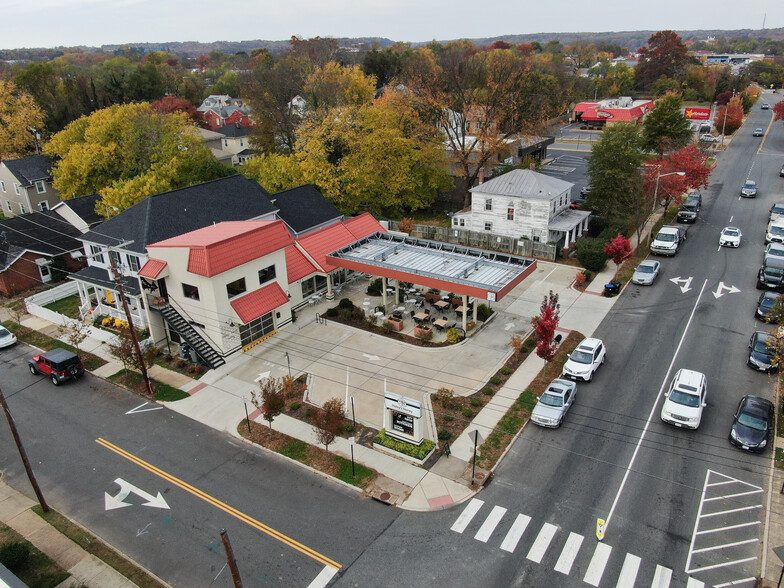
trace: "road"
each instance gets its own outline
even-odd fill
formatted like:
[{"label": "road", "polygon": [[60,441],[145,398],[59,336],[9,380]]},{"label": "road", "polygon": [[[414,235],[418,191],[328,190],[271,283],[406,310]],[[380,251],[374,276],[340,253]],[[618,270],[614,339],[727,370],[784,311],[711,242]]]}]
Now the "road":
[{"label": "road", "polygon": [[[91,376],[55,388],[46,378],[32,376],[25,366],[30,349],[21,345],[0,351],[3,374],[2,387],[47,502],[176,587],[233,587],[218,530],[227,528],[245,586],[283,585],[307,586],[333,562],[344,567],[352,562],[400,513],[233,438],[164,409],[154,410],[140,398]],[[0,454],[5,482],[32,496],[8,428],[0,426]],[[106,494],[121,499],[122,483],[128,483],[144,494],[133,491],[122,501],[133,505],[107,510]],[[168,507],[148,506],[144,493],[156,497],[159,491]]]},{"label": "road", "polygon": [[[749,455],[729,445],[727,435],[738,399],[747,392],[772,397],[772,380],[744,366],[749,335],[761,326],[753,317],[757,296],[756,271],[761,261],[767,213],[772,202],[784,199],[778,172],[784,147],[784,128],[774,126],[759,155],[760,139],[750,137],[755,126],[767,127],[771,114],[757,108],[720,158],[699,217],[680,256],[662,260],[665,275],[652,287],[629,286],[595,334],[608,344],[608,361],[591,383],[579,385],[577,402],[560,431],[528,426],[498,470],[496,478],[474,503],[424,517],[404,513],[342,576],[338,586],[368,585],[378,568],[401,582],[447,582],[455,586],[546,586],[617,585],[696,586],[734,582],[749,585],[759,573],[770,454]],[[678,368],[691,368],[708,374],[708,402],[699,431],[680,430],[660,422],[661,394]],[[719,230],[730,223],[741,228],[746,239],[739,250],[718,249]],[[740,187],[747,177],[758,180],[761,195],[755,200],[739,200]],[[604,542],[596,542],[596,521],[608,520]]]}]

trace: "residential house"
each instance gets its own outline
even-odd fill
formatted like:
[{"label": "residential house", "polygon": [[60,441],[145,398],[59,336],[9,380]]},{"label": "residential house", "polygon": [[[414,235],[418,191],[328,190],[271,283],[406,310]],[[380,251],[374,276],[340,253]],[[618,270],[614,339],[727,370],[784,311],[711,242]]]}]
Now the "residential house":
[{"label": "residential house", "polygon": [[251,129],[238,123],[234,123],[218,128],[213,131],[220,135],[221,146],[220,148],[224,153],[231,154],[231,162],[233,166],[245,164],[253,155],[250,150],[248,136]]},{"label": "residential house", "polygon": [[55,190],[52,184],[53,179],[51,173],[52,159],[45,155],[34,155],[22,158],[0,162],[0,202],[3,214],[7,217],[11,217],[38,211],[45,211],[60,201],[59,191]]},{"label": "residential house", "polygon": [[454,214],[452,218],[452,228],[483,232],[520,239],[530,239],[536,242],[558,242],[561,248],[568,248],[587,228],[590,212],[570,209],[572,183],[530,170],[516,169],[471,188],[471,205],[469,209]]},{"label": "residential house", "polygon": [[250,113],[250,107],[246,105],[242,99],[233,98],[228,95],[209,95],[197,109],[197,116],[208,130],[215,130],[226,125],[237,124],[244,126],[252,126],[252,122],[249,117]]},{"label": "residential house", "polygon": [[204,128],[199,128],[198,130],[201,136],[203,143],[211,152],[218,162],[228,166],[233,166],[232,162],[234,155],[233,153],[227,151],[223,151],[223,135],[215,131]]},{"label": "residential house", "polygon": [[83,228],[96,226],[102,219],[93,213],[98,196],[88,196],[71,200],[68,208],[27,214],[0,221],[0,294],[7,297],[13,296],[33,287],[48,283],[57,278],[55,274],[58,270],[63,273],[74,272],[85,266],[81,238]]}]

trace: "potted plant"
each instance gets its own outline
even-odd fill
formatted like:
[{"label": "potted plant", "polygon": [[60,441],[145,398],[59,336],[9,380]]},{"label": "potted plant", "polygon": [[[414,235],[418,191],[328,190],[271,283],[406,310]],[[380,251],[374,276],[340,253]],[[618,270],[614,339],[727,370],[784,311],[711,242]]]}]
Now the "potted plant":
[{"label": "potted plant", "polygon": [[435,288],[430,288],[425,294],[425,298],[427,302],[432,304],[441,300],[441,294],[439,289]]},{"label": "potted plant", "polygon": [[398,331],[402,331],[403,327],[403,320],[392,316],[389,316],[386,320],[386,324],[390,325],[391,329]]},{"label": "potted plant", "polygon": [[431,340],[433,332],[432,330],[432,326],[428,325],[416,325],[414,329],[414,336],[421,339],[426,340]]}]

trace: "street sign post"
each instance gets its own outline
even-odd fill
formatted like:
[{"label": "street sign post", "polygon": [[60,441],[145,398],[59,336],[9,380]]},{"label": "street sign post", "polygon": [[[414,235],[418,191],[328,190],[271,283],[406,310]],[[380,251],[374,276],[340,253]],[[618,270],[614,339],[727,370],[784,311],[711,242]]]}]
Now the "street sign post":
[{"label": "street sign post", "polygon": [[603,540],[605,535],[606,521],[602,519],[597,519],[596,534],[598,540],[601,541]]}]

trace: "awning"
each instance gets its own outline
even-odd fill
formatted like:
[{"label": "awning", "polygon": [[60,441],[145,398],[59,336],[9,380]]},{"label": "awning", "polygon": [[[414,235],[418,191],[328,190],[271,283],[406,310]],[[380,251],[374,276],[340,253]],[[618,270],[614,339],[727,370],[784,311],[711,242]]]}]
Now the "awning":
[{"label": "awning", "polygon": [[255,319],[276,309],[289,301],[289,297],[286,295],[277,282],[273,283],[241,297],[231,301],[230,304],[237,314],[242,323],[246,324]]},{"label": "awning", "polygon": [[149,259],[138,272],[138,276],[153,279],[157,279],[168,276],[168,271],[163,272],[167,267],[167,262],[165,261],[154,259]]},{"label": "awning", "polygon": [[569,209],[562,212],[552,219],[548,226],[549,231],[555,231],[568,232],[584,221],[584,220],[592,214],[588,211]]}]

